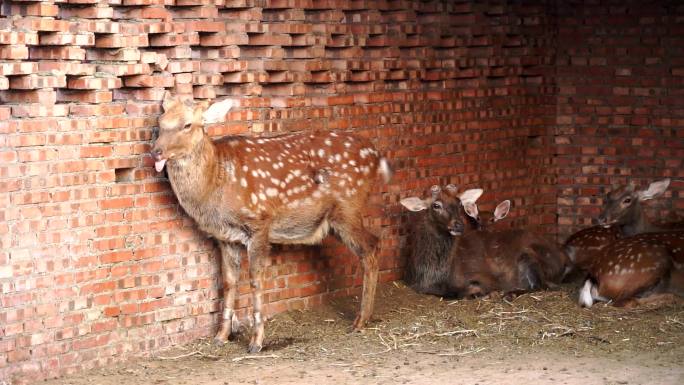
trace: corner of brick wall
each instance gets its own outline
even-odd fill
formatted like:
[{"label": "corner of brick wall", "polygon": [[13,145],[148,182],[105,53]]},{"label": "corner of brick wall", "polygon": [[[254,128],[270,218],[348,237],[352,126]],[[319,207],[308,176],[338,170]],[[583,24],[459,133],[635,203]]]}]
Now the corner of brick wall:
[{"label": "corner of brick wall", "polygon": [[613,5],[594,3],[577,6],[558,2],[558,52],[556,62],[558,93],[558,110],[555,127],[556,163],[558,170],[558,215],[559,233],[564,236],[581,227],[589,226],[598,215],[606,192],[614,185],[633,182],[642,189],[655,180],[670,178],[672,182],[665,196],[646,203],[648,215],[652,220],[670,220],[684,218],[684,51],[684,4],[672,1],[659,1],[646,8],[636,0]]}]

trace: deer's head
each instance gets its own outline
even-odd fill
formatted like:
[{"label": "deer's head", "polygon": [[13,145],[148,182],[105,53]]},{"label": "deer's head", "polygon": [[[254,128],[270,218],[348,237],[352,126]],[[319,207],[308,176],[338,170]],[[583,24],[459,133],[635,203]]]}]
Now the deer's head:
[{"label": "deer's head", "polygon": [[620,225],[633,223],[641,214],[641,202],[655,198],[664,193],[670,183],[670,179],[665,179],[660,181],[652,182],[646,190],[636,190],[634,184],[630,182],[627,186],[622,186],[614,189],[608,193],[604,205],[603,210],[598,219],[599,224],[605,227],[616,224]]},{"label": "deer's head", "polygon": [[464,203],[464,209],[466,214],[473,219],[477,226],[477,230],[484,230],[495,223],[505,218],[509,212],[511,204],[510,200],[504,200],[497,205],[494,212],[484,211],[479,211],[478,206],[473,202],[468,202]]},{"label": "deer's head", "polygon": [[170,92],[166,92],[164,98],[162,106],[164,113],[158,118],[159,128],[159,135],[152,149],[152,155],[155,161],[155,167],[158,172],[162,171],[167,160],[177,159],[189,156],[195,147],[203,138],[206,134],[204,130],[205,123],[213,123],[225,118],[225,114],[235,104],[230,100],[225,100],[214,104],[209,107],[206,101],[193,104],[190,100],[182,100],[177,96],[172,96]]},{"label": "deer's head", "polygon": [[463,200],[468,202],[476,200],[482,193],[482,189],[476,189],[468,190],[459,195],[456,186],[450,184],[443,189],[436,185],[431,188],[429,197],[425,199],[415,197],[403,198],[400,203],[405,207],[411,211],[417,212],[427,210],[428,221],[437,229],[442,230],[453,236],[461,235],[464,231],[463,218]]}]

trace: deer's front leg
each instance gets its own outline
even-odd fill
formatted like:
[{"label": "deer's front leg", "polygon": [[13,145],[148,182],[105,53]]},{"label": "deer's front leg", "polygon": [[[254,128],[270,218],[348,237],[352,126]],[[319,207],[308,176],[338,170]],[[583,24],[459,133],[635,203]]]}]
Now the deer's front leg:
[{"label": "deer's front leg", "polygon": [[263,231],[255,234],[250,241],[247,251],[248,251],[250,275],[250,283],[252,290],[253,322],[253,333],[250,342],[248,351],[251,353],[256,353],[262,350],[264,335],[264,319],[262,313],[263,265],[264,258],[268,258],[270,251],[270,244],[267,237],[267,232]]},{"label": "deer's front leg", "polygon": [[222,344],[228,340],[232,333],[237,332],[239,325],[234,309],[238,289],[237,285],[239,277],[240,267],[240,246],[231,243],[223,242],[219,242],[219,246],[221,251],[221,261],[223,294],[223,308],[221,325],[214,339],[215,343]]}]

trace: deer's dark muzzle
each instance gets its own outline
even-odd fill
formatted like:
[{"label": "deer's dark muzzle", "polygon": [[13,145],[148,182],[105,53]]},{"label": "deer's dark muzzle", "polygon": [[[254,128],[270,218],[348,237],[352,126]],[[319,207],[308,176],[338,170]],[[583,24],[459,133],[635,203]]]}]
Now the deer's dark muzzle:
[{"label": "deer's dark muzzle", "polygon": [[462,223],[460,222],[453,222],[451,223],[450,223],[447,229],[452,236],[458,236],[463,234],[464,227]]},{"label": "deer's dark muzzle", "polygon": [[603,214],[602,214],[598,217],[597,221],[599,225],[604,227],[608,227],[614,223],[615,223],[615,220],[610,219],[607,215]]}]

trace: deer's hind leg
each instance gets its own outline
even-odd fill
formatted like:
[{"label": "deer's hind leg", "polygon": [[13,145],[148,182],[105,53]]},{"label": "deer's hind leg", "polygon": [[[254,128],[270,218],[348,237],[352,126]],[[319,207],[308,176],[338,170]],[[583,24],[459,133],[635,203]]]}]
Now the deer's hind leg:
[{"label": "deer's hind leg", "polygon": [[222,344],[226,342],[232,334],[237,332],[239,325],[234,309],[237,293],[237,285],[239,277],[240,267],[240,246],[231,243],[218,241],[221,253],[221,266],[223,293],[223,308],[221,324],[219,330],[214,339],[215,343]]},{"label": "deer's hind leg", "polygon": [[372,315],[378,276],[379,267],[376,252],[378,242],[378,238],[367,230],[363,224],[362,215],[358,210],[345,210],[339,207],[337,211],[331,215],[330,222],[332,229],[341,241],[360,258],[361,263],[364,275],[363,282],[363,287],[360,310],[353,324],[353,328],[356,330],[363,328]]}]

